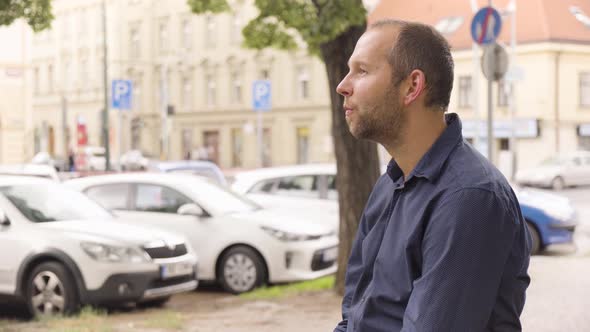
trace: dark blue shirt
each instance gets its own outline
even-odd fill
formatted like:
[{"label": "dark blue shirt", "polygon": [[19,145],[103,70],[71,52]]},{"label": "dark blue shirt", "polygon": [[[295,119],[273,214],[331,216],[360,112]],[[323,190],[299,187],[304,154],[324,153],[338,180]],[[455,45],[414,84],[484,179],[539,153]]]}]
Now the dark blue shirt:
[{"label": "dark blue shirt", "polygon": [[463,140],[461,122],[456,114],[447,114],[447,128],[406,178],[394,160],[389,163],[387,171],[377,182],[367,202],[353,246],[347,269],[341,321],[334,331],[470,331],[521,331],[520,317],[525,301],[525,291],[531,280],[527,273],[530,251],[530,238],[516,196],[505,178],[489,161]]}]

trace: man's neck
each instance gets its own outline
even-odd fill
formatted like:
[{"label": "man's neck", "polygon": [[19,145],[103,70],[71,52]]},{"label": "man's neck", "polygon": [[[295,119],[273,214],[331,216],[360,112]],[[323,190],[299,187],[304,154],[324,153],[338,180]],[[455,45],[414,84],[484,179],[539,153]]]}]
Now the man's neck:
[{"label": "man's neck", "polygon": [[384,145],[389,154],[396,162],[401,169],[405,177],[407,177],[444,131],[447,126],[445,120],[444,113],[434,111],[426,110],[408,117],[402,136],[397,144],[389,145]]}]

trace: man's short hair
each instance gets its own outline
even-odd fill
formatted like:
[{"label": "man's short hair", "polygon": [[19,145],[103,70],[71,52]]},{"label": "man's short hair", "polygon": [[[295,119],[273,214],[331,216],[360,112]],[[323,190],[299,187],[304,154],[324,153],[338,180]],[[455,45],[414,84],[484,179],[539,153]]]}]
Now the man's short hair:
[{"label": "man's short hair", "polygon": [[426,24],[389,19],[378,21],[370,25],[369,29],[395,26],[394,27],[398,28],[396,41],[388,55],[388,61],[392,67],[393,75],[396,79],[393,81],[394,87],[407,77],[413,70],[418,69],[424,73],[426,78],[426,90],[425,107],[438,107],[446,111],[449,104],[454,76],[454,63],[452,58],[450,45],[444,37],[432,27]]}]

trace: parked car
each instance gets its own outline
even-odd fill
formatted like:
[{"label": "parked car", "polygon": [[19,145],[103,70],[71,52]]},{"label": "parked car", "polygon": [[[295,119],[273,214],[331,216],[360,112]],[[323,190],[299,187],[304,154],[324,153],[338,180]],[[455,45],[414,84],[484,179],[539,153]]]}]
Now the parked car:
[{"label": "parked car", "polygon": [[49,166],[53,168],[57,171],[68,171],[68,164],[67,160],[63,159],[57,158],[52,157],[48,152],[43,151],[37,153],[31,160],[31,164],[40,165],[45,165]]},{"label": "parked car", "polygon": [[30,176],[44,178],[53,180],[59,182],[60,178],[58,173],[54,167],[48,165],[40,164],[16,164],[12,165],[0,165],[0,175]]},{"label": "parked car", "polygon": [[228,291],[234,293],[245,292],[265,283],[277,283],[312,279],[334,273],[336,268],[338,238],[332,228],[306,222],[272,210],[264,209],[247,199],[205,179],[187,174],[127,173],[87,177],[68,181],[66,185],[81,191],[105,207],[139,224],[154,226],[185,235],[199,254],[199,278],[204,281],[216,281]]},{"label": "parked car", "polygon": [[590,151],[579,151],[574,153],[560,155],[549,158],[536,167],[528,169],[524,169],[517,172],[515,176],[516,182],[521,185],[530,186],[549,187],[555,190],[561,190],[566,187],[571,186],[586,185],[590,185]]},{"label": "parked car", "polygon": [[102,171],[106,170],[106,155],[105,148],[100,146],[86,146],[78,153],[77,164],[77,170],[88,171]]},{"label": "parked car", "polygon": [[170,173],[183,173],[195,175],[207,178],[222,186],[227,186],[227,182],[220,168],[214,163],[209,161],[181,160],[179,161],[157,161],[150,164],[149,169],[151,171]]},{"label": "parked car", "polygon": [[147,170],[149,166],[150,161],[153,157],[139,150],[131,150],[121,155],[119,163],[121,167],[121,170],[126,171],[143,170]]},{"label": "parked car", "polygon": [[[336,169],[335,165],[327,164],[318,164],[314,165],[302,165],[260,169],[236,174],[232,187],[236,192],[244,194],[251,199],[264,206],[281,208],[293,214],[315,214],[323,219],[337,224],[339,220],[339,213],[335,183]],[[513,186],[520,202],[522,213],[527,222],[533,239],[533,253],[538,253],[549,245],[563,243],[572,243],[574,230],[577,224],[577,215],[575,209],[567,198],[529,189],[523,189]]]},{"label": "parked car", "polygon": [[6,295],[24,301],[31,316],[67,314],[86,304],[105,304],[134,302],[155,305],[164,304],[172,294],[195,289],[198,283],[195,275],[197,260],[195,253],[182,237],[159,230],[127,225],[115,220],[112,214],[85,196],[50,180],[28,177],[0,176],[0,295]]}]

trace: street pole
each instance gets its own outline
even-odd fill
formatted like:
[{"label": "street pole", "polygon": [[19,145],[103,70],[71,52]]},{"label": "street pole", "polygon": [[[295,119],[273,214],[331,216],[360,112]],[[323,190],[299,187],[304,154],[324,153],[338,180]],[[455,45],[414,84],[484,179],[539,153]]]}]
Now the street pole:
[{"label": "street pole", "polygon": [[259,158],[259,167],[262,168],[264,163],[264,157],[263,136],[263,114],[262,116],[263,111],[258,109],[257,114],[257,135]]},{"label": "street pole", "polygon": [[511,134],[510,138],[511,162],[512,165],[511,170],[510,179],[513,180],[517,169],[517,161],[516,136],[515,138],[516,130],[515,126],[516,116],[516,108],[515,89],[516,85],[515,82],[516,58],[516,25],[517,19],[516,15],[517,13],[516,0],[512,0],[509,5],[509,10],[511,14],[511,44],[510,63],[512,68],[513,76],[510,85],[510,94],[509,98],[511,119]]},{"label": "street pole", "polygon": [[61,105],[62,107],[62,123],[63,137],[64,159],[68,161],[69,153],[69,138],[67,120],[68,117],[67,112],[67,101],[66,97],[62,95]]},{"label": "street pole", "polygon": [[[488,160],[493,163],[494,162],[493,155],[493,100],[492,96],[493,90],[493,81],[495,73],[493,69],[490,77],[488,77],[488,108],[487,131],[487,148]],[[495,52],[492,52],[490,68],[495,68],[495,63],[496,61],[495,56]],[[489,0],[489,6],[492,7],[492,0]],[[493,47],[493,43],[492,46],[488,47]]]},{"label": "street pole", "polygon": [[104,100],[104,104],[102,112],[103,142],[105,149],[105,157],[106,163],[105,170],[108,171],[111,169],[110,160],[110,149],[108,111],[109,111],[108,80],[108,62],[107,31],[106,8],[106,0],[103,0],[102,5],[102,13],[103,43],[103,55],[104,53],[103,62]]},{"label": "street pole", "polygon": [[[480,125],[479,102],[479,80],[480,66],[478,50],[479,49],[476,43],[472,40],[472,52],[473,74],[474,78],[473,81],[473,98],[472,105],[474,113],[475,132],[473,139],[473,144],[476,149],[479,150],[480,132]],[[474,14],[478,11],[476,0],[470,0],[471,9]]]}]

